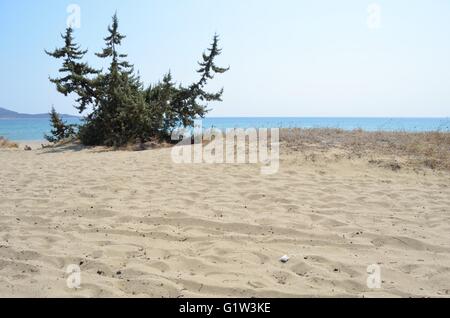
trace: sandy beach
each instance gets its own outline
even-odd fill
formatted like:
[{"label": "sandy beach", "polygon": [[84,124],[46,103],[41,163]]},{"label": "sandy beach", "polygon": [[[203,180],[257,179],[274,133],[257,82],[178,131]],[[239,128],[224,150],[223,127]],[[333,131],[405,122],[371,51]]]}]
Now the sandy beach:
[{"label": "sandy beach", "polygon": [[[399,166],[385,165],[381,154],[350,150],[332,145],[324,149],[320,147],[296,147],[286,141],[281,148],[280,171],[273,175],[261,175],[259,165],[236,165],[176,164],[172,162],[170,147],[141,151],[114,151],[104,148],[84,148],[73,144],[44,150],[34,143],[32,151],[24,151],[22,145],[17,149],[0,149],[0,297],[336,297],[450,297],[450,171],[406,164],[402,154],[394,157]],[[81,289],[68,289],[66,268],[73,263],[81,268]],[[367,267],[373,264],[380,265],[382,284],[380,290],[367,287]],[[286,264],[278,260],[284,255],[291,257]]]}]

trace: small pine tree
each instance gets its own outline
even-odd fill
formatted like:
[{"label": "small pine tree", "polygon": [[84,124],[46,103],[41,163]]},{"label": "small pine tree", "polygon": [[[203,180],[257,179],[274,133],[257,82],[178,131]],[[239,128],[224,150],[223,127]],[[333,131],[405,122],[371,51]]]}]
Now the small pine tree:
[{"label": "small pine tree", "polygon": [[50,113],[49,112],[51,127],[52,125],[51,135],[44,135],[45,139],[50,142],[55,143],[69,138],[74,137],[75,134],[74,125],[69,125],[63,121],[61,117],[56,111],[53,106]]},{"label": "small pine tree", "polygon": [[149,87],[145,92],[145,98],[146,102],[149,106],[149,119],[152,123],[153,136],[168,137],[164,135],[171,131],[177,124],[179,122],[178,117],[178,113],[174,106],[178,105],[174,101],[179,91],[172,79],[172,75],[170,70],[157,85]]}]

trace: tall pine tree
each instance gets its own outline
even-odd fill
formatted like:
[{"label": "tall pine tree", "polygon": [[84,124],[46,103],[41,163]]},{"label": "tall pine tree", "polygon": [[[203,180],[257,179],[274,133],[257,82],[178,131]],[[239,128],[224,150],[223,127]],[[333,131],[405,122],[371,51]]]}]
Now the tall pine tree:
[{"label": "tall pine tree", "polygon": [[87,118],[88,124],[81,132],[82,141],[89,144],[104,144],[112,146],[118,146],[128,142],[133,142],[137,139],[144,140],[148,138],[150,134],[150,123],[148,119],[148,109],[146,106],[141,84],[138,76],[135,76],[133,66],[125,60],[128,55],[119,53],[118,49],[126,37],[119,32],[119,23],[116,13],[112,19],[112,23],[108,28],[108,36],[104,38],[105,46],[101,53],[95,54],[99,57],[105,59],[110,59],[110,65],[106,74],[101,74],[98,79],[99,102],[93,113]]},{"label": "tall pine tree", "polygon": [[208,79],[213,79],[215,74],[222,74],[228,71],[231,68],[223,68],[216,65],[214,61],[216,57],[220,55],[222,51],[218,45],[219,41],[219,37],[216,33],[213,38],[213,42],[208,50],[209,54],[203,53],[202,57],[203,61],[199,62],[200,69],[196,71],[201,74],[200,80],[196,83],[190,86],[193,96],[200,97],[200,99],[208,101],[220,101],[223,94],[223,88],[219,92],[213,93],[208,93],[203,90],[204,87],[207,83]]},{"label": "tall pine tree", "polygon": [[82,62],[81,61],[87,52],[87,50],[82,50],[78,44],[74,43],[73,32],[72,28],[68,27],[65,34],[60,35],[64,41],[64,47],[55,49],[53,52],[45,51],[45,53],[57,59],[63,59],[62,67],[58,71],[62,73],[62,77],[56,78],[50,78],[50,81],[56,85],[58,91],[66,96],[72,93],[76,93],[78,96],[76,99],[77,104],[75,106],[81,114],[89,104],[94,104],[96,92],[95,85],[95,81],[90,78],[92,75],[96,75],[100,72],[92,68],[86,63]]},{"label": "tall pine tree", "polygon": [[[173,84],[171,84],[171,101],[164,119],[165,123],[163,133],[170,135],[172,130],[180,126],[192,126],[197,117],[203,118],[209,111],[206,104],[199,104],[202,102],[221,101],[223,93],[223,89],[214,93],[210,93],[205,90],[208,80],[213,79],[215,74],[222,74],[230,69],[218,67],[215,63],[215,59],[222,53],[219,47],[219,37],[217,34],[213,37],[213,41],[208,51],[210,53],[203,53],[202,57],[202,61],[198,63],[201,67],[197,71],[200,75],[200,79],[188,87],[184,87],[181,85],[175,89]],[[163,82],[163,87],[168,85]]]}]

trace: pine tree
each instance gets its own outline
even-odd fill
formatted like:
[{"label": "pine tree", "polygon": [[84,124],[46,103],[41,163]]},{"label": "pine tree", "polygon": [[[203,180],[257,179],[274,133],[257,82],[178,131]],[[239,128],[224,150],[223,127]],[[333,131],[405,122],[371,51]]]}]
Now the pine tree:
[{"label": "pine tree", "polygon": [[81,50],[80,46],[74,43],[73,33],[73,29],[68,27],[65,34],[61,36],[65,43],[64,47],[55,49],[53,52],[45,51],[48,55],[58,59],[63,59],[62,67],[58,71],[64,75],[58,78],[50,78],[50,81],[56,85],[58,91],[66,96],[72,93],[75,93],[79,96],[75,99],[78,105],[75,106],[81,114],[86,109],[87,105],[94,103],[95,99],[95,81],[90,79],[89,76],[98,74],[100,72],[92,68],[86,63],[81,62],[88,50]]},{"label": "pine tree", "polygon": [[[211,46],[202,56],[200,67],[197,71],[200,75],[200,80],[186,87],[173,81],[171,72],[165,75],[161,81],[145,90],[138,74],[134,74],[134,67],[126,59],[127,55],[119,52],[119,48],[126,37],[119,32],[119,21],[116,14],[112,17],[112,23],[108,28],[108,35],[104,38],[105,48],[95,56],[110,61],[106,72],[96,70],[81,61],[87,52],[82,50],[74,41],[72,34],[73,30],[69,27],[63,37],[66,46],[46,54],[58,59],[63,59],[63,64],[60,70],[62,77],[49,79],[56,85],[58,91],[66,96],[74,92],[78,96],[76,108],[81,112],[85,111],[90,104],[92,110],[85,116],[83,124],[79,126],[78,136],[83,144],[90,145],[100,145],[119,146],[138,139],[142,142],[156,137],[164,139],[170,138],[171,132],[179,126],[191,126],[196,118],[205,116],[209,110],[206,103],[213,101],[222,101],[223,89],[217,92],[211,93],[206,91],[206,84],[217,75],[225,72],[230,69],[218,67],[215,63],[215,58],[221,54],[218,35],[214,36]],[[65,124],[52,108],[52,133],[55,140],[68,133]]]},{"label": "pine tree", "polygon": [[125,71],[131,74],[132,65],[125,61],[120,61],[119,58],[125,58],[128,56],[125,54],[118,54],[117,47],[121,45],[122,41],[126,36],[119,33],[118,29],[119,25],[119,21],[116,12],[112,18],[112,24],[108,28],[109,36],[105,37],[104,40],[106,44],[106,48],[103,49],[101,53],[96,53],[97,56],[101,58],[112,58],[110,69],[110,73],[119,72],[123,72]]},{"label": "pine tree", "polygon": [[74,125],[69,125],[63,121],[61,117],[56,111],[53,106],[50,113],[49,112],[51,125],[52,126],[51,135],[44,135],[44,138],[50,142],[54,143],[59,141],[73,137],[75,134]]},{"label": "pine tree", "polygon": [[171,135],[169,134],[178,123],[178,113],[175,108],[178,103],[174,102],[179,91],[172,79],[173,79],[170,70],[157,85],[149,87],[145,92],[145,99],[148,106],[149,104],[149,112],[150,120],[152,123],[152,129],[153,135],[161,137],[167,137]]},{"label": "pine tree", "polygon": [[104,59],[111,59],[107,74],[101,74],[97,82],[100,95],[98,106],[88,118],[90,130],[86,129],[82,129],[82,140],[88,143],[101,144],[116,146],[138,139],[143,140],[148,138],[150,131],[148,117],[148,109],[145,101],[141,83],[139,77],[134,74],[133,66],[128,62],[123,59],[128,56],[118,52],[118,48],[121,44],[125,36],[118,32],[119,22],[116,14],[114,14],[112,23],[108,28],[109,35],[104,38],[106,46],[97,56]]},{"label": "pine tree", "polygon": [[214,93],[210,93],[205,90],[208,80],[213,79],[215,74],[221,74],[227,72],[230,68],[224,68],[218,67],[215,63],[215,58],[221,54],[221,49],[219,49],[219,36],[215,33],[211,46],[208,50],[209,54],[204,52],[202,56],[202,61],[197,63],[201,66],[197,71],[200,75],[200,80],[186,88],[180,85],[177,92],[173,98],[171,105],[172,112],[177,112],[176,121],[172,123],[171,127],[175,127],[181,125],[185,127],[193,125],[194,119],[199,118],[197,117],[203,118],[209,111],[206,104],[204,105],[200,104],[198,100],[207,102],[216,101],[222,101],[223,89]]},{"label": "pine tree", "polygon": [[219,37],[216,33],[213,38],[213,42],[208,50],[210,54],[203,53],[202,57],[204,61],[197,63],[200,65],[200,69],[196,71],[201,74],[200,80],[196,83],[191,86],[192,91],[194,96],[198,95],[202,100],[211,101],[221,101],[221,97],[223,93],[223,89],[216,93],[208,93],[203,90],[203,88],[207,83],[208,79],[213,79],[215,74],[216,73],[221,74],[226,72],[231,68],[223,68],[219,67],[215,64],[214,59],[221,54],[222,50],[218,46],[219,41]]}]

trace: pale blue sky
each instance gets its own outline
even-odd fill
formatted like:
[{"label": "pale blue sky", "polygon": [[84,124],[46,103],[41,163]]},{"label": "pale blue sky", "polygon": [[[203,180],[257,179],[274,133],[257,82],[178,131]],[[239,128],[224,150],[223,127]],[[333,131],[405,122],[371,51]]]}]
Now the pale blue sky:
[{"label": "pale blue sky", "polygon": [[[89,49],[88,61],[97,67],[98,60],[92,53],[100,51],[112,15],[117,9],[121,31],[128,36],[123,47],[147,84],[155,82],[170,68],[176,80],[188,83],[196,79],[196,62],[216,31],[220,34],[224,51],[218,62],[232,69],[215,80],[212,88],[225,86],[224,102],[210,105],[214,110],[210,116],[321,116],[450,117],[450,0],[383,0],[377,1],[355,0],[271,0],[86,0],[81,1],[41,0],[0,0],[0,106],[23,112],[47,112],[53,103],[59,112],[75,113],[70,100],[58,94],[47,79],[49,75],[55,75],[59,64],[43,53],[44,48],[51,49],[62,44],[59,33],[64,31],[68,14],[65,10],[70,3],[77,3],[81,9],[81,28],[76,31],[75,36],[82,46]],[[372,29],[367,26],[368,5],[375,2],[381,6],[381,29]]]}]

